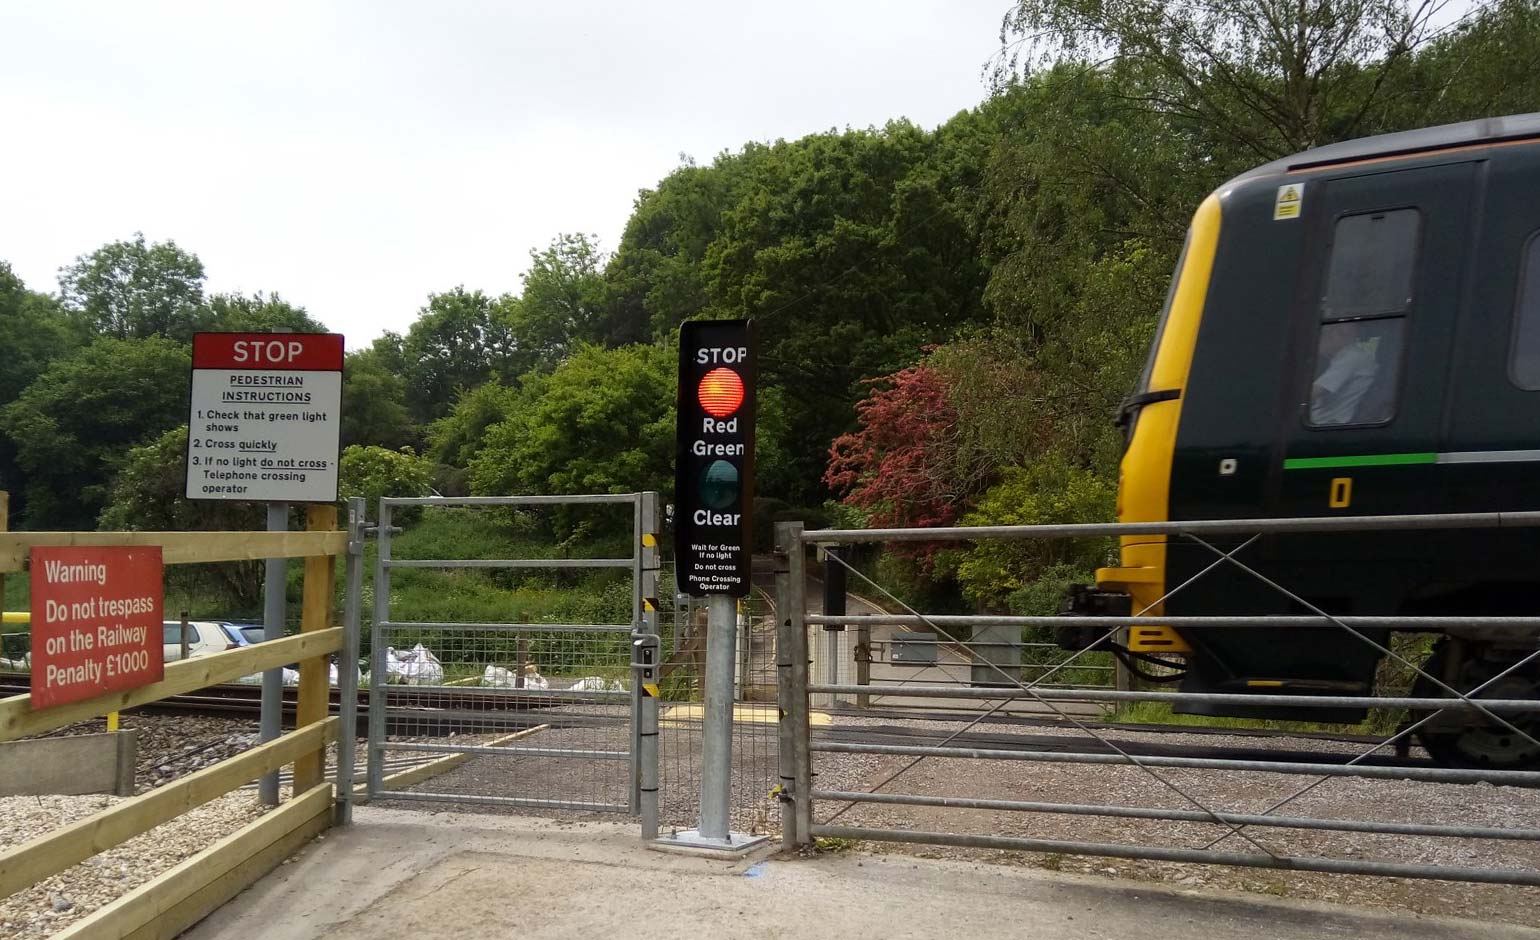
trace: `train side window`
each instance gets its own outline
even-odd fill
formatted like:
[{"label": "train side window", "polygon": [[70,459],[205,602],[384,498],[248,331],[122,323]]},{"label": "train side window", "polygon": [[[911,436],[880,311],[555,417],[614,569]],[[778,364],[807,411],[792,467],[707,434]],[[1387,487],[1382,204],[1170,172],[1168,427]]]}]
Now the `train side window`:
[{"label": "train side window", "polygon": [[1333,322],[1322,325],[1318,344],[1315,377],[1311,385],[1309,421],[1312,426],[1329,427],[1383,423],[1393,418],[1405,322],[1404,316],[1383,319]]},{"label": "train side window", "polygon": [[1527,242],[1521,264],[1516,314],[1516,326],[1512,353],[1511,372],[1512,380],[1523,389],[1540,390],[1540,232],[1536,232]]},{"label": "train side window", "polygon": [[1413,207],[1344,216],[1337,220],[1334,230],[1321,313],[1322,321],[1406,312],[1410,308],[1421,215]]}]

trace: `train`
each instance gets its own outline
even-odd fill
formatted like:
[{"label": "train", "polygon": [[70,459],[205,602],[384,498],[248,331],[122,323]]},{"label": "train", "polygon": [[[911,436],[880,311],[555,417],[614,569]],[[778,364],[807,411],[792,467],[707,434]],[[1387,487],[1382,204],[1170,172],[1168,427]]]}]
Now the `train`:
[{"label": "train", "polygon": [[[1540,511],[1540,113],[1470,121],[1331,144],[1268,163],[1230,180],[1201,202],[1191,222],[1143,373],[1118,416],[1127,437],[1117,492],[1119,522]],[[1239,549],[1235,566],[1184,536],[1124,536],[1117,565],[1096,571],[1096,583],[1072,589],[1065,614],[1145,612],[1155,616],[1346,615],[1394,618],[1532,616],[1540,586],[1540,528],[1468,528],[1408,531],[1273,533]],[[1535,632],[1489,624],[1395,625],[1368,630],[1310,627],[1253,629],[1137,627],[1109,646],[1133,665],[1161,663],[1145,676],[1176,681],[1183,692],[1359,696],[1370,695],[1394,634],[1432,634],[1418,646],[1427,658],[1411,694],[1432,698],[1489,684],[1487,698],[1540,699]],[[1506,768],[1540,766],[1540,709],[1506,716],[1506,725],[1474,711],[1441,710],[1415,729],[1419,743],[1441,764]],[[1211,698],[1186,700],[1179,713],[1356,723],[1365,709],[1215,703]],[[1211,543],[1228,552],[1245,540],[1230,536]],[[1070,627],[1066,648],[1088,635]]]}]

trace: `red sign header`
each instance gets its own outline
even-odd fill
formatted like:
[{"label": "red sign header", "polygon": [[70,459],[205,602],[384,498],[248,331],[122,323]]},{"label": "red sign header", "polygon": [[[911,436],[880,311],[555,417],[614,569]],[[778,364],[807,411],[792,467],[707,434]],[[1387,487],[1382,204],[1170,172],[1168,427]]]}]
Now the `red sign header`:
[{"label": "red sign header", "polygon": [[340,371],[343,367],[345,337],[341,334],[270,333],[196,333],[193,342],[193,368],[199,369],[306,371]]},{"label": "red sign header", "polygon": [[34,547],[30,554],[32,656],[31,707],[38,709],[140,687],[163,678],[164,656],[162,647],[163,579],[162,554],[160,546],[127,547]]}]

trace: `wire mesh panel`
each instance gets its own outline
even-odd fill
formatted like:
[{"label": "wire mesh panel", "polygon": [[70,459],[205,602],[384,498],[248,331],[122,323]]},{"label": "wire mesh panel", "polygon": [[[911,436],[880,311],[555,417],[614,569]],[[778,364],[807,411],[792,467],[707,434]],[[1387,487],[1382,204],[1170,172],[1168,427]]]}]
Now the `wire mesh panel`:
[{"label": "wire mesh panel", "polygon": [[[660,575],[662,609],[658,618],[663,654],[660,684],[659,737],[660,821],[665,831],[689,828],[698,822],[702,756],[704,683],[706,663],[706,608],[703,602],[675,592],[672,564],[665,563]],[[734,692],[731,779],[732,830],[757,835],[775,829],[779,823],[774,793],[777,782],[776,629],[773,601],[760,583],[770,581],[769,568],[755,572],[755,590],[739,604]]]},{"label": "wire mesh panel", "polygon": [[[443,801],[524,811],[636,813],[638,809],[637,725],[639,694],[631,672],[633,641],[642,624],[642,493],[598,496],[398,499],[381,500],[370,657],[370,796],[377,799]],[[557,523],[593,533],[581,554],[562,549],[550,535]],[[383,770],[395,755],[438,754],[438,759],[388,777]]]}]

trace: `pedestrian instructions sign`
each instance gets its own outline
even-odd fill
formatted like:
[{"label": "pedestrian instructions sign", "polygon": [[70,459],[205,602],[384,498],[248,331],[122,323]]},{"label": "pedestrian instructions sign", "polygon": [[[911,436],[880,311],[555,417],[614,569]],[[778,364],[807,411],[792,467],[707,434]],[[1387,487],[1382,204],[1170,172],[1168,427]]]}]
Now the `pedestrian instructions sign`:
[{"label": "pedestrian instructions sign", "polygon": [[299,502],[334,502],[337,498],[344,340],[341,334],[198,333],[194,337],[187,467],[185,495],[190,499]]},{"label": "pedestrian instructions sign", "polygon": [[163,560],[160,546],[126,547],[35,547],[29,554],[32,645],[31,707],[39,709],[143,686],[163,679]]}]

